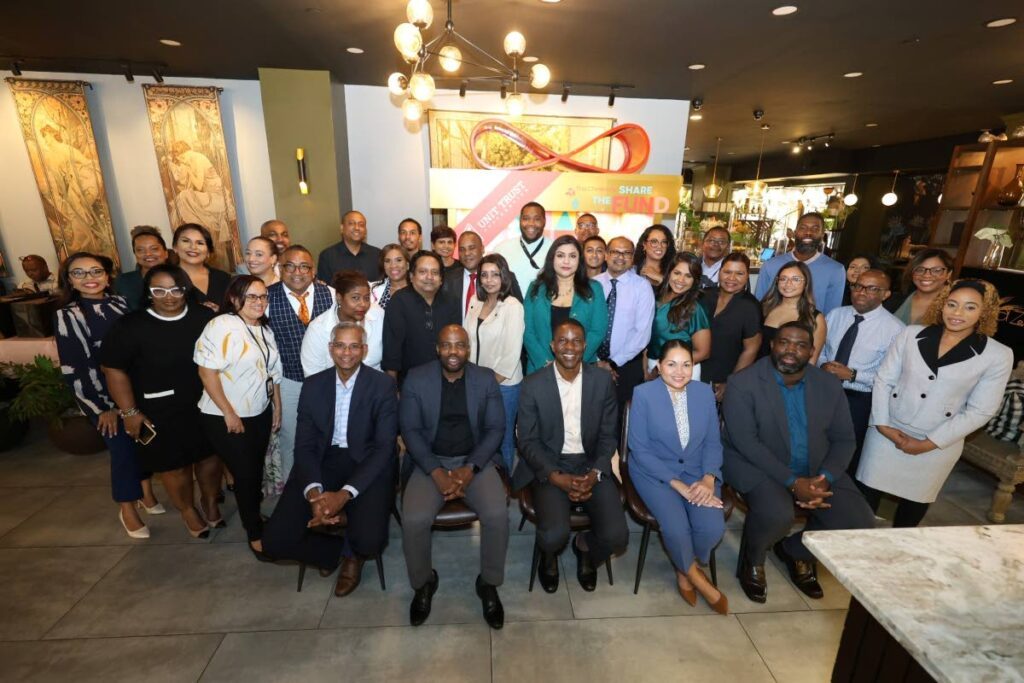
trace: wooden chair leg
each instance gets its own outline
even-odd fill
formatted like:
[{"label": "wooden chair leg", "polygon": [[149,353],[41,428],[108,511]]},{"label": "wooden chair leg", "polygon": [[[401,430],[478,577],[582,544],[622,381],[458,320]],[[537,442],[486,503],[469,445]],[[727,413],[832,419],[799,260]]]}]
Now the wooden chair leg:
[{"label": "wooden chair leg", "polygon": [[1001,523],[1005,521],[1005,513],[1011,503],[1015,487],[1012,481],[1000,480],[996,490],[993,494],[991,508],[987,515],[989,520],[995,523]]},{"label": "wooden chair leg", "polygon": [[519,531],[522,531],[527,520],[525,513],[521,515],[521,519],[518,528]]},{"label": "wooden chair leg", "polygon": [[641,580],[642,573],[644,566],[650,537],[651,529],[650,525],[645,524],[643,531],[637,564],[634,590],[634,594],[637,594]]},{"label": "wooden chair leg", "polygon": [[300,562],[299,567],[297,583],[297,592],[301,592],[303,587],[305,573],[306,571],[306,567],[305,563]]},{"label": "wooden chair leg", "polygon": [[528,592],[532,592],[539,567],[540,561],[540,552],[539,545],[535,542],[533,549],[533,555],[531,565],[531,569]]},{"label": "wooden chair leg", "polygon": [[386,591],[386,587],[382,557],[379,553],[376,558],[376,563],[377,571],[382,591]]},{"label": "wooden chair leg", "polygon": [[607,573],[608,577],[609,585],[614,585],[613,575],[612,570],[612,558],[613,557],[609,556],[605,563],[606,565]]},{"label": "wooden chair leg", "polygon": [[398,508],[397,499],[392,508],[392,514],[396,521],[400,528],[402,526],[402,522],[401,515]]}]

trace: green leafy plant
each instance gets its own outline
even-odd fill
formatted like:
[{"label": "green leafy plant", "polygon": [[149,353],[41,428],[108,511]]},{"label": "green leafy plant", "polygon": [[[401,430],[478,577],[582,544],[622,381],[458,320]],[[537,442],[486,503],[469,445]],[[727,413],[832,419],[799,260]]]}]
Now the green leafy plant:
[{"label": "green leafy plant", "polygon": [[983,240],[990,241],[1001,246],[1008,248],[1013,247],[1013,240],[1009,233],[1007,228],[999,227],[984,227],[975,232],[974,237]]},{"label": "green leafy plant", "polygon": [[24,421],[37,417],[46,417],[52,425],[59,428],[63,425],[63,418],[79,412],[74,396],[62,377],[60,367],[50,358],[38,354],[31,364],[2,363],[3,372],[17,380],[20,390],[10,405],[10,413],[13,419]]}]

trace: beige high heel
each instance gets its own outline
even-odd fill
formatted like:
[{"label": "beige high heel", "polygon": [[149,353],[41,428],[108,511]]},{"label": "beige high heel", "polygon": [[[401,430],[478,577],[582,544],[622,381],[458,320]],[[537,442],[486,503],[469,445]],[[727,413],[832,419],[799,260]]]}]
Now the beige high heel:
[{"label": "beige high heel", "polygon": [[128,536],[134,539],[150,539],[150,530],[145,524],[140,528],[133,531],[128,528],[123,517],[123,511],[119,510],[118,517],[121,524]]}]

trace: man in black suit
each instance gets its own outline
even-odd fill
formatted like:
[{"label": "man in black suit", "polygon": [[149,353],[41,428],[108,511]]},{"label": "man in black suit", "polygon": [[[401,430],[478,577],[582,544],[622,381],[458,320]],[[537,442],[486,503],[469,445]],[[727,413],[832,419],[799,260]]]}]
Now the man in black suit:
[{"label": "man in black suit", "polygon": [[555,362],[531,375],[522,382],[517,432],[521,459],[513,480],[516,491],[531,484],[538,522],[537,541],[543,555],[539,573],[542,587],[550,594],[557,590],[559,581],[557,555],[569,540],[571,508],[581,504],[593,522],[590,530],[576,535],[572,546],[577,558],[577,577],[584,590],[593,591],[596,586],[596,567],[614,555],[624,551],[628,542],[628,531],[624,512],[611,468],[611,459],[617,447],[618,426],[616,421],[618,410],[614,382],[606,370],[581,363],[585,350],[585,330],[578,321],[570,319],[555,328],[551,345]]},{"label": "man in black suit", "polygon": [[382,276],[380,268],[380,249],[366,243],[367,231],[366,217],[359,211],[351,210],[343,215],[341,225],[341,241],[324,249],[319,255],[316,272],[325,282],[332,282],[335,274],[342,270],[356,270],[362,272],[371,283],[377,280]]},{"label": "man in black suit", "polygon": [[846,472],[856,441],[847,401],[839,380],[808,362],[814,347],[812,331],[796,321],[781,325],[771,347],[771,354],[729,378],[722,410],[725,424],[723,435],[725,481],[742,494],[748,506],[743,532],[743,547],[737,571],[741,586],[751,600],[764,603],[767,593],[764,564],[768,549],[774,545],[774,551],[785,562],[794,585],[811,598],[822,598],[814,557],[802,542],[802,531],[789,535],[794,519],[794,505],[809,514],[805,530],[872,528],[874,514]]},{"label": "man in black suit", "polygon": [[[299,397],[294,468],[263,536],[264,551],[274,559],[294,559],[320,567],[322,575],[329,575],[342,559],[335,594],[340,597],[351,593],[359,584],[364,559],[379,555],[386,544],[390,511],[394,498],[395,474],[397,463],[397,399],[394,379],[361,363],[366,351],[366,331],[356,323],[342,322],[334,328],[329,351],[336,366],[306,378]],[[343,515],[347,520],[344,538],[317,532],[317,528],[340,524]]]},{"label": "man in black suit", "polygon": [[[476,294],[478,286],[477,280],[479,264],[484,255],[484,246],[481,238],[476,232],[466,230],[458,238],[458,260],[450,267],[445,269],[444,280],[441,293],[452,301],[457,302],[464,326],[470,302]],[[512,286],[511,295],[522,303],[522,293],[514,274],[512,274]]]},{"label": "man in black suit", "polygon": [[431,560],[431,529],[436,516],[446,502],[460,497],[477,514],[480,522],[480,572],[476,581],[476,591],[481,600],[485,619],[492,628],[501,629],[505,615],[496,589],[503,581],[509,531],[506,490],[496,467],[505,427],[504,405],[493,371],[469,363],[469,337],[460,325],[448,325],[440,331],[437,341],[438,360],[413,368],[406,376],[399,405],[399,418],[407,455],[402,471],[409,473],[403,496],[403,547],[410,583],[415,592],[410,608],[410,621],[413,626],[421,625],[429,615],[439,579]]}]

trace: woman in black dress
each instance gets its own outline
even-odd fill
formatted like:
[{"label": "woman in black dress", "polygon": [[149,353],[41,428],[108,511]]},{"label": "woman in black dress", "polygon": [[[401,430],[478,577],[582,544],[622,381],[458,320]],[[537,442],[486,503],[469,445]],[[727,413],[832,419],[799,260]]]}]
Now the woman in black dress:
[{"label": "woman in black dress", "polygon": [[214,254],[214,245],[211,233],[205,227],[192,223],[180,225],[174,232],[172,246],[177,256],[181,267],[188,277],[191,285],[190,298],[214,311],[219,311],[231,280],[231,275],[224,271],[207,266],[207,262]]},{"label": "woman in black dress", "polygon": [[[165,264],[150,269],[143,280],[147,307],[124,317],[115,324],[103,345],[102,366],[112,397],[124,415],[125,429],[131,437],[138,438],[144,424],[151,426],[157,435],[147,444],[139,443],[137,447],[138,459],[146,469],[159,473],[171,499],[193,537],[205,538],[211,529],[225,526],[217,504],[222,466],[199,426],[198,402],[202,394],[202,386],[193,359],[194,347],[205,326],[215,315],[206,307],[188,303],[191,285],[189,278],[181,268]],[[193,469],[200,486],[206,521],[195,507],[193,489]]]},{"label": "woman in black dress", "polygon": [[706,309],[711,321],[711,337],[714,341],[710,356],[702,365],[701,381],[712,384],[718,401],[722,400],[728,377],[752,364],[757,359],[761,344],[762,315],[759,302],[749,291],[749,279],[750,261],[744,253],[734,252],[724,257],[719,274],[719,286],[704,290],[701,303]]}]

